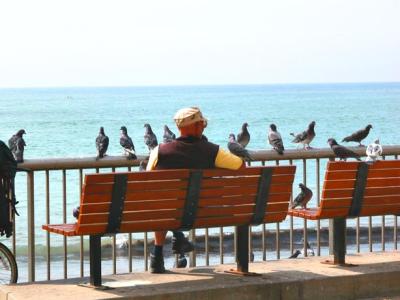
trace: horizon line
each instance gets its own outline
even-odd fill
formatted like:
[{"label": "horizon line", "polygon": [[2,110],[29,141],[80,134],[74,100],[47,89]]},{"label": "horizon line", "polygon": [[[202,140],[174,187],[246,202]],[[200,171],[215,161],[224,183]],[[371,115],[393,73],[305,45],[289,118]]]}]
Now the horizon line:
[{"label": "horizon line", "polygon": [[356,81],[352,82],[291,82],[283,83],[285,82],[269,83],[232,83],[200,84],[165,84],[133,85],[102,85],[104,86],[96,85],[69,85],[63,86],[27,86],[5,87],[0,86],[0,90],[23,89],[50,89],[89,88],[87,89],[94,88],[151,88],[174,87],[202,87],[237,86],[267,86],[290,85],[326,85],[330,84],[335,85],[368,84],[393,84],[400,83],[400,81]]}]

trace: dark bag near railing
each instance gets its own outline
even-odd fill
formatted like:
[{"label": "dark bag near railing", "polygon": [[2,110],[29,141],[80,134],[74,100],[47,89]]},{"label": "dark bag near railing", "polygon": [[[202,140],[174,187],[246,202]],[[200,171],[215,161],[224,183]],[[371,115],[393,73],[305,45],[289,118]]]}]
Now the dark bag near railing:
[{"label": "dark bag near railing", "polygon": [[17,169],[17,163],[12,154],[10,150],[4,142],[0,141],[0,234],[2,237],[5,233],[6,237],[12,236],[13,228],[13,219],[14,213],[18,214],[15,209],[15,205],[17,204],[15,196],[14,183],[15,176]]}]

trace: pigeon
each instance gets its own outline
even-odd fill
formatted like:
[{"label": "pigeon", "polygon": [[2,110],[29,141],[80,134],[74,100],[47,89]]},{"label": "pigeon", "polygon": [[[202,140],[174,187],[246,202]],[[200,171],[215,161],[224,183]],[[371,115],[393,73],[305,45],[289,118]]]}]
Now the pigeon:
[{"label": "pigeon", "polygon": [[374,162],[379,159],[383,152],[382,145],[381,147],[379,139],[376,139],[373,143],[367,146],[366,151],[367,156],[366,161],[371,163]]},{"label": "pigeon", "polygon": [[121,130],[120,145],[124,148],[124,152],[127,156],[128,159],[136,159],[137,157],[135,153],[135,150],[134,145],[131,138],[128,136],[127,132],[127,128],[124,126],[123,126],[119,129]]},{"label": "pigeon", "polygon": [[144,141],[150,151],[154,149],[158,144],[157,138],[152,129],[150,125],[150,124],[147,123],[145,124],[144,125],[145,128]]},{"label": "pigeon", "polygon": [[289,258],[290,259],[294,259],[298,257],[301,253],[301,251],[300,250],[296,250]]},{"label": "pigeon", "polygon": [[244,147],[246,147],[248,144],[250,140],[250,135],[247,128],[248,127],[248,123],[243,123],[242,127],[241,132],[237,134],[237,142],[243,146]]},{"label": "pigeon", "polygon": [[[314,250],[311,246],[307,240],[306,245],[306,251],[308,256],[315,256],[315,254]],[[304,240],[303,238],[301,242],[304,244]],[[302,254],[304,255],[304,251],[305,252],[303,248]]]},{"label": "pigeon", "polygon": [[311,141],[314,139],[314,138],[316,134],[315,133],[314,128],[316,123],[314,122],[316,121],[312,121],[309,125],[307,129],[308,130],[303,131],[303,132],[296,135],[293,133],[289,133],[295,138],[291,141],[294,143],[301,144],[299,143],[303,144],[303,148],[308,149],[312,148],[310,146]]},{"label": "pigeon", "polygon": [[15,160],[19,163],[21,163],[24,161],[23,156],[24,152],[24,148],[26,144],[23,138],[23,134],[26,134],[25,130],[21,129],[9,139],[8,144],[11,151],[13,155]]},{"label": "pigeon", "polygon": [[164,143],[168,143],[171,142],[176,139],[176,135],[169,129],[167,125],[164,125],[164,129],[163,140]]},{"label": "pigeon", "polygon": [[277,150],[278,154],[279,154],[283,155],[284,149],[283,142],[280,134],[277,130],[277,128],[275,124],[271,124],[270,127],[270,129],[268,135],[268,139],[270,144],[276,152]]},{"label": "pigeon", "polygon": [[147,166],[148,162],[149,161],[141,161],[139,165],[139,171],[146,171]]},{"label": "pigeon", "polygon": [[364,147],[365,146],[361,144],[361,141],[367,137],[371,128],[374,128],[370,124],[366,126],[366,127],[355,132],[349,136],[345,137],[342,141],[343,142],[358,142],[360,147]]},{"label": "pigeon", "polygon": [[336,157],[339,157],[341,161],[342,160],[346,161],[347,158],[354,158],[359,161],[361,161],[360,157],[358,154],[343,146],[338,144],[335,139],[331,138],[327,141],[334,153]]},{"label": "pigeon", "polygon": [[96,139],[97,156],[97,160],[104,157],[109,145],[109,140],[108,136],[105,135],[103,127],[100,127],[99,134]]},{"label": "pigeon", "polygon": [[242,158],[243,159],[247,161],[251,161],[252,159],[249,153],[241,144],[236,141],[235,136],[232,132],[229,136],[228,148],[231,153]]},{"label": "pigeon", "polygon": [[293,209],[297,207],[297,206],[301,206],[304,210],[305,209],[307,204],[311,199],[313,195],[313,192],[307,187],[302,183],[300,183],[299,186],[301,190],[301,191],[296,197],[293,201],[293,203],[291,209]]}]

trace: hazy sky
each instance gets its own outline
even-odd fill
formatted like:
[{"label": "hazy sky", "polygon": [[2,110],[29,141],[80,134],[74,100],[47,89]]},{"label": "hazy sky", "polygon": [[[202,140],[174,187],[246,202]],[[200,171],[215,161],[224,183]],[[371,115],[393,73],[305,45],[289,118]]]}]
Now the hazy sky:
[{"label": "hazy sky", "polygon": [[30,0],[26,1],[1,1],[0,6],[0,87],[63,86],[123,86],[209,84],[236,84],[330,82],[400,81],[400,0],[278,0],[274,1],[258,0],[239,1],[229,0],[173,0],[147,1],[121,0],[116,1],[88,0]]}]

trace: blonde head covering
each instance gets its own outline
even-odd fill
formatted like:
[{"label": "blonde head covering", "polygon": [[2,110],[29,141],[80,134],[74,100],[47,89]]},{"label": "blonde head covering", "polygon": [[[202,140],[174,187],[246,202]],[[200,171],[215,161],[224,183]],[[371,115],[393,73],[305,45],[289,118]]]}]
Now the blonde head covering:
[{"label": "blonde head covering", "polygon": [[186,127],[187,126],[194,123],[201,121],[204,123],[204,127],[208,126],[207,125],[207,119],[203,117],[202,113],[198,107],[188,107],[190,108],[185,108],[178,110],[174,116],[174,120],[178,128]]}]

